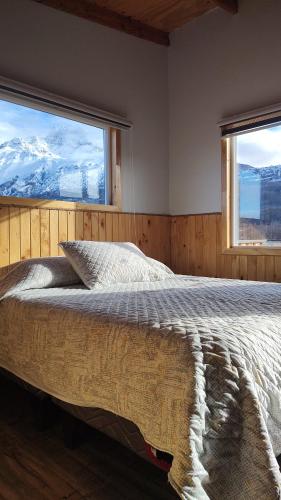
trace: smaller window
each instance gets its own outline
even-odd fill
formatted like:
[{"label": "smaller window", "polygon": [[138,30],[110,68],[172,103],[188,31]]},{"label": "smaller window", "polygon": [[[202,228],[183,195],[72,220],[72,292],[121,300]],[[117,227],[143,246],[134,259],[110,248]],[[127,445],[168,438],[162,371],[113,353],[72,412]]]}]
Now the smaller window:
[{"label": "smaller window", "polygon": [[238,123],[223,127],[224,175],[225,207],[224,248],[228,251],[240,249],[239,254],[244,250],[255,253],[264,253],[263,249],[270,249],[271,253],[281,248],[281,121],[279,116],[268,116],[260,119],[248,120],[244,123]]}]

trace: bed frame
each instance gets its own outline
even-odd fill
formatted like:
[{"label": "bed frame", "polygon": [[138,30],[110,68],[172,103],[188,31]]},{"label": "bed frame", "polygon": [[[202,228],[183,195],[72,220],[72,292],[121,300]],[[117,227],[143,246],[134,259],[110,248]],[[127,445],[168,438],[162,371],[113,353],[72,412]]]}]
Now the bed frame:
[{"label": "bed frame", "polygon": [[[61,408],[65,413],[65,418],[63,419],[64,441],[66,446],[70,448],[74,448],[79,445],[82,437],[81,422],[103,433],[122,444],[142,458],[152,463],[156,464],[147,454],[145,442],[137,426],[132,422],[124,418],[102,409],[81,407],[59,400],[38,389],[12,374],[4,369],[0,369],[0,375],[5,377],[15,382],[37,398],[37,403],[34,409],[35,413],[36,428],[39,430],[44,430],[54,423],[57,407]],[[66,418],[70,416],[75,418]]]}]

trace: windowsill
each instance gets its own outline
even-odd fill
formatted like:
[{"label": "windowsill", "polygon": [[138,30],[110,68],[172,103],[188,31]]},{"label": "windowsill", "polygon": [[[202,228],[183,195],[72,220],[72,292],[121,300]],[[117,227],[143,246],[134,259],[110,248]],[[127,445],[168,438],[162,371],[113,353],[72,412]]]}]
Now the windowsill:
[{"label": "windowsill", "polygon": [[239,246],[232,246],[234,247],[230,247],[223,249],[222,254],[228,255],[253,256],[261,256],[265,255],[272,256],[280,256],[281,254],[281,247],[274,246],[276,247],[247,246],[243,247]]},{"label": "windowsill", "polygon": [[0,196],[0,205],[7,206],[28,207],[46,209],[74,210],[95,211],[116,212],[121,211],[121,207],[114,205],[92,204],[54,200],[36,199],[30,198],[26,198],[10,197]]}]

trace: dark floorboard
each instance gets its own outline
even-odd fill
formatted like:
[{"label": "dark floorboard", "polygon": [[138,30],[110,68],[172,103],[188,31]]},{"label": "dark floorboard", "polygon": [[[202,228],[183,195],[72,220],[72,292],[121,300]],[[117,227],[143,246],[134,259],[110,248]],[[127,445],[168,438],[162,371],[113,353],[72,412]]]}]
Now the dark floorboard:
[{"label": "dark floorboard", "polygon": [[83,444],[74,450],[67,449],[63,443],[62,419],[59,414],[53,426],[44,432],[40,432],[35,429],[33,405],[27,392],[15,384],[0,377],[0,500],[82,500],[176,500],[177,496],[168,484],[166,474],[138,457],[128,450],[100,433],[92,432],[87,433]]}]

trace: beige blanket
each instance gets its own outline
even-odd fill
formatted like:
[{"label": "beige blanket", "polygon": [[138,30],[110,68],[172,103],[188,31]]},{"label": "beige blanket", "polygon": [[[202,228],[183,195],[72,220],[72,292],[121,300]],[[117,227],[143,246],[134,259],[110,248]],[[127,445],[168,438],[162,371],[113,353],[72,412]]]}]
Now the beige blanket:
[{"label": "beige blanket", "polygon": [[183,499],[248,500],[268,500],[280,498],[280,475],[275,455],[281,453],[281,285],[201,278],[176,277],[161,282],[132,284],[109,287],[103,291],[91,291],[81,288],[34,290],[24,291],[3,300],[0,304],[0,365],[37,387],[61,399],[75,404],[106,409],[133,421],[139,428],[147,442],[159,449],[170,453],[175,457],[168,479]]}]

